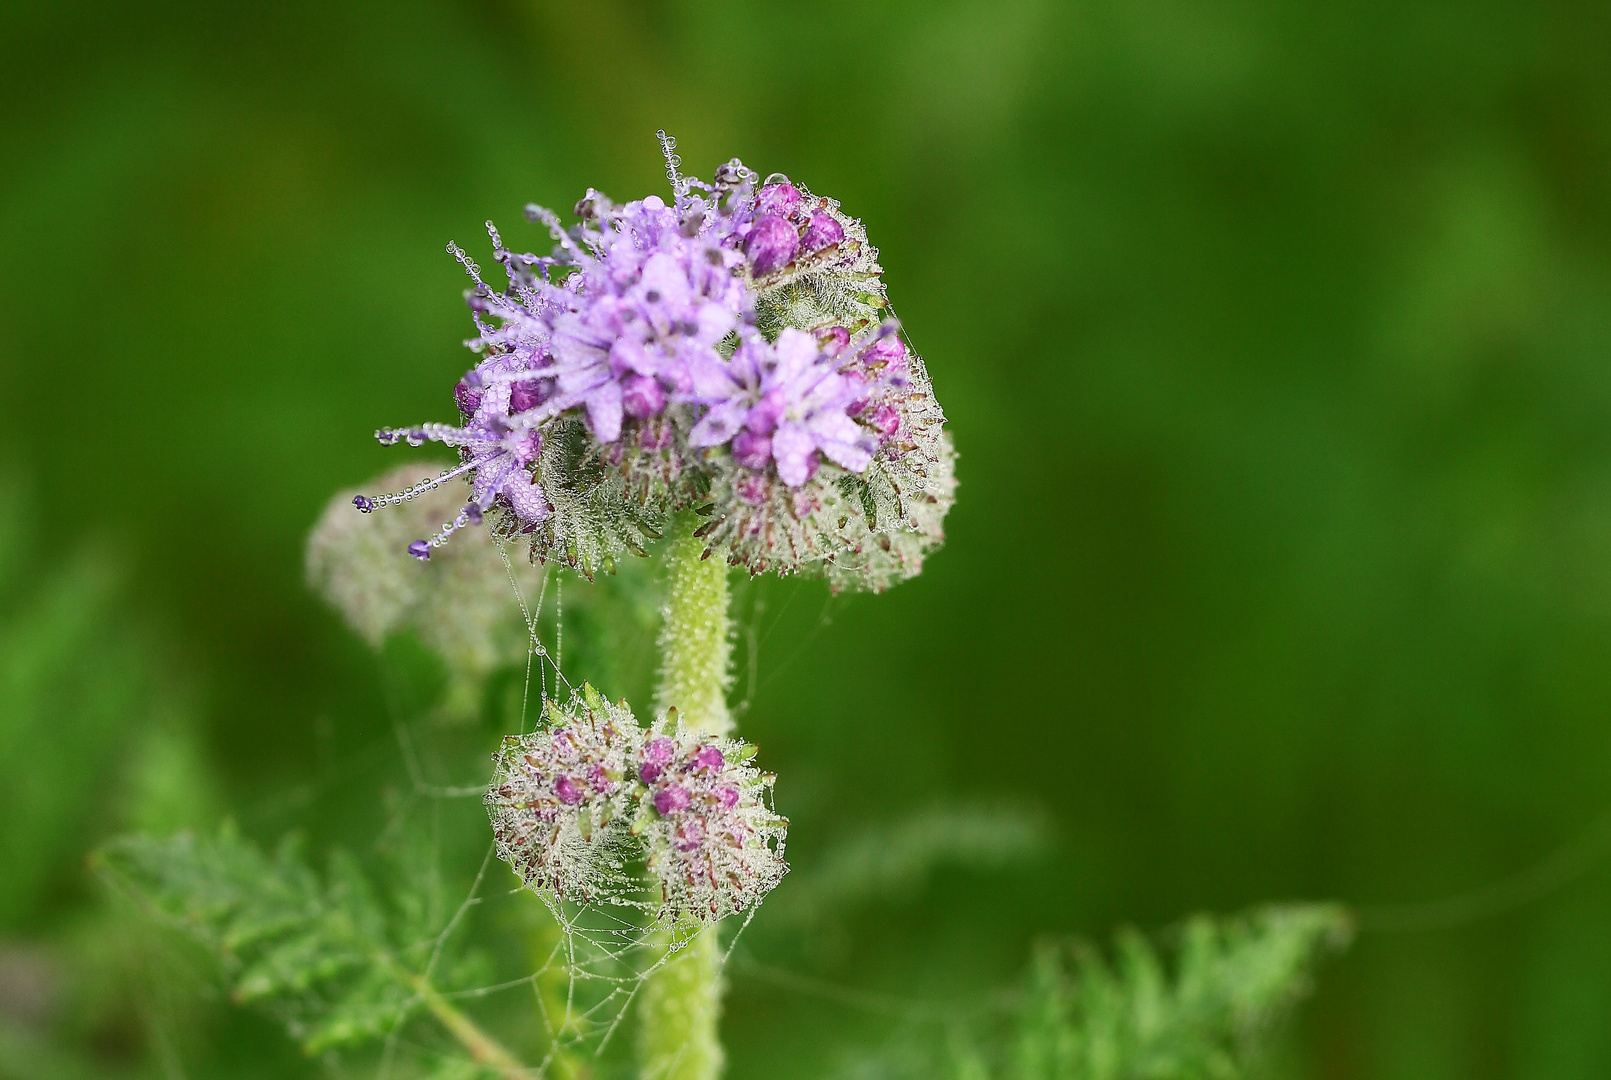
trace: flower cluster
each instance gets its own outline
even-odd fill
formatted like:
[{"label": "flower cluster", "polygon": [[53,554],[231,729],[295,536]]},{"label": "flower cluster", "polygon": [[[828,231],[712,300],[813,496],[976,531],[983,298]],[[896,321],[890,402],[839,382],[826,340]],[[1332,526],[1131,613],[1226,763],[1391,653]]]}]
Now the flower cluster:
[{"label": "flower cluster", "polygon": [[465,507],[435,535],[410,544],[410,553],[426,559],[458,529],[488,520],[500,536],[528,539],[534,561],[557,560],[591,575],[658,537],[670,512],[698,510],[710,552],[755,572],[818,570],[835,585],[882,588],[918,571],[923,553],[943,539],[941,523],[954,495],[953,453],[922,362],[908,349],[889,313],[876,256],[859,221],[782,177],[763,182],[736,160],[720,167],[711,185],[680,175],[670,139],[664,139],[674,203],[653,196],[618,206],[591,189],[575,209],[579,223],[566,229],[549,210],[528,206],[528,216],[547,227],[556,244],[548,256],[511,253],[489,223],[494,253],[509,282],[495,291],[469,256],[452,247],[474,282],[467,296],[479,333],[467,344],[483,358],[454,387],[462,422],[378,431],[382,443],[442,443],[459,451],[460,464],[410,492],[353,499],[365,513],[463,476],[470,481]]},{"label": "flower cluster", "polygon": [[776,886],[788,869],[782,855],[787,822],[773,814],[761,798],[774,780],[742,762],[754,749],[732,740],[697,737],[664,718],[654,726],[639,753],[638,779],[646,786],[645,803],[654,810],[641,819],[641,831],[646,843],[648,869],[661,885],[663,903],[672,911],[717,917],[749,908]]},{"label": "flower cluster", "polygon": [[543,728],[533,734],[505,738],[486,798],[498,852],[528,886],[569,899],[629,905],[641,902],[642,884],[630,871],[641,862],[660,888],[647,905],[664,918],[717,918],[758,904],[788,870],[782,856],[787,823],[765,804],[773,779],[744,762],[755,750],[734,740],[697,736],[675,722],[672,712],[648,729],[640,728],[625,704],[613,705],[588,686],[566,704],[548,701]]}]

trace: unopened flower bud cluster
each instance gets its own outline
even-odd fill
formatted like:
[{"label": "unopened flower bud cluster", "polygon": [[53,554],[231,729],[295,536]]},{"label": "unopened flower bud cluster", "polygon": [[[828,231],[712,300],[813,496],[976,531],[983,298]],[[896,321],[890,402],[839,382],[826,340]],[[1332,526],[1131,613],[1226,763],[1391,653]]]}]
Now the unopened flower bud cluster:
[{"label": "unopened flower bud cluster", "polygon": [[[625,704],[612,705],[587,686],[567,703],[548,702],[545,727],[529,735],[508,737],[497,756],[495,774],[486,798],[499,854],[529,887],[573,900],[647,907],[663,918],[719,918],[757,904],[787,873],[783,852],[787,823],[766,805],[773,778],[747,764],[754,749],[734,740],[694,735],[667,714],[648,730],[640,728]],[[659,892],[644,899],[642,883],[630,871],[641,862]]]},{"label": "unopened flower bud cluster", "polygon": [[[820,571],[837,586],[882,588],[917,572],[924,552],[943,539],[941,523],[954,495],[953,451],[926,372],[890,317],[876,257],[860,222],[782,177],[762,182],[739,162],[728,162],[710,185],[678,175],[667,139],[674,203],[653,196],[618,206],[593,190],[574,208],[579,223],[566,229],[548,209],[527,208],[556,240],[548,255],[516,254],[488,227],[508,284],[495,291],[466,254],[453,247],[474,282],[467,296],[479,333],[468,343],[483,359],[453,388],[462,421],[378,432],[382,443],[436,441],[458,450],[461,464],[441,478],[466,477],[470,491],[463,513],[409,549],[422,558],[486,514],[501,534],[528,538],[534,560],[557,560],[590,574],[655,540],[673,510],[702,512],[709,551],[749,570]],[[353,500],[365,512],[401,501],[401,494]]]},{"label": "unopened flower bud cluster", "polygon": [[[397,554],[414,537],[443,527],[464,509],[457,493],[447,486],[434,486],[389,513],[364,517],[352,513],[353,490],[338,493],[324,510],[312,532],[306,550],[306,569],[309,582],[371,646],[379,647],[391,634],[411,630],[444,659],[452,680],[447,703],[450,713],[472,713],[479,709],[481,680],[498,666],[523,661],[529,646],[525,627],[510,617],[510,574],[526,596],[537,595],[541,572],[521,560],[505,561],[487,530],[475,530],[441,553],[426,572]],[[407,490],[430,481],[436,470],[419,463],[392,469],[373,482],[381,488]]]}]

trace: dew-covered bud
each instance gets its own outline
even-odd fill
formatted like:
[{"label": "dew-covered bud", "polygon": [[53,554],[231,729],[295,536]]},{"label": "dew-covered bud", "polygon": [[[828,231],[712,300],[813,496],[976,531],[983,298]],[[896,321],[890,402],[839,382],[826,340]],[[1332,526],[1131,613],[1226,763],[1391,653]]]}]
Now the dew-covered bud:
[{"label": "dew-covered bud", "polygon": [[765,804],[774,778],[746,764],[755,749],[732,740],[695,736],[680,725],[669,733],[665,716],[649,731],[639,728],[625,704],[612,705],[588,685],[567,703],[547,702],[543,729],[525,736],[508,736],[495,759],[496,769],[486,797],[498,852],[528,887],[572,899],[635,905],[643,885],[625,868],[640,859],[660,885],[656,914],[665,919],[715,918],[750,908],[774,887],[788,869],[782,855],[787,824]]},{"label": "dew-covered bud", "polygon": [[782,268],[793,259],[799,247],[799,237],[794,228],[782,217],[772,214],[764,214],[756,218],[745,241],[745,253],[750,261],[752,272],[759,277],[764,277]]},{"label": "dew-covered bud", "polygon": [[801,201],[801,193],[792,183],[785,181],[780,183],[769,185],[761,189],[756,201],[756,214],[761,215],[769,214],[785,218],[789,217],[799,205]]},{"label": "dew-covered bud", "polygon": [[509,414],[519,413],[538,407],[546,398],[543,383],[552,381],[532,379],[513,383],[510,387],[509,406]]},{"label": "dew-covered bud", "polygon": [[686,810],[690,803],[690,794],[686,788],[674,783],[658,788],[654,793],[653,804],[657,813],[667,815]]},{"label": "dew-covered bud", "polygon": [[887,403],[881,403],[867,410],[863,418],[868,422],[870,426],[884,438],[892,437],[900,428],[900,415],[898,410],[893,406]]},{"label": "dew-covered bud", "polygon": [[822,212],[816,212],[811,215],[809,224],[799,243],[800,249],[805,253],[811,254],[840,243],[844,238],[844,230],[837,220],[829,214]]},{"label": "dew-covered bud", "polygon": [[645,757],[653,750],[656,770],[649,784],[652,812],[642,826],[649,870],[660,882],[664,903],[663,916],[711,918],[749,909],[774,887],[788,869],[782,854],[788,821],[777,816],[765,802],[773,780],[744,762],[754,749],[732,740],[698,736],[679,726],[674,735],[661,734],[667,721],[662,719],[644,750]]},{"label": "dew-covered bud", "polygon": [[583,797],[582,791],[571,777],[562,775],[554,783],[553,788],[556,795],[561,803],[568,806],[573,806],[581,801]]},{"label": "dew-covered bud", "polygon": [[483,398],[483,392],[470,386],[467,378],[454,385],[454,392],[455,400],[460,412],[466,416],[471,416],[479,409]]},{"label": "dew-covered bud", "polygon": [[643,788],[621,782],[645,735],[624,705],[611,705],[589,687],[565,704],[547,702],[543,728],[525,736],[508,736],[495,758],[495,773],[484,801],[488,808],[498,852],[527,886],[575,899],[590,900],[613,895],[635,886],[621,870],[622,853],[632,842],[629,834],[634,794]]},{"label": "dew-covered bud", "polygon": [[903,367],[907,364],[908,348],[899,337],[890,334],[879,338],[860,352],[859,360],[870,371],[878,371],[886,367]]},{"label": "dew-covered bud", "polygon": [[829,356],[836,356],[843,351],[850,341],[851,336],[849,331],[841,326],[831,326],[817,330],[814,334],[822,351]]},{"label": "dew-covered bud", "polygon": [[428,541],[421,539],[410,542],[407,547],[407,553],[412,556],[422,561],[429,561],[431,548]]},{"label": "dew-covered bud", "polygon": [[740,478],[735,485],[735,495],[742,502],[751,507],[759,507],[767,501],[769,483],[767,477],[757,474],[753,474]]},{"label": "dew-covered bud", "polygon": [[658,736],[649,740],[640,754],[639,778],[646,784],[652,784],[659,778],[665,767],[670,761],[675,750],[675,741],[665,736]]}]

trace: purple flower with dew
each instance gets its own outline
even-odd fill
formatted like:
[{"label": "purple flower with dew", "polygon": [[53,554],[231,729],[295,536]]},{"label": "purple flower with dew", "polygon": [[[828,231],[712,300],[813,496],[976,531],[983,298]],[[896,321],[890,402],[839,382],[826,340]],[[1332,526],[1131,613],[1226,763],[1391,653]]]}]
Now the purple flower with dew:
[{"label": "purple flower with dew", "polygon": [[[723,359],[717,344],[749,317],[752,299],[742,275],[743,258],[727,240],[733,234],[732,206],[748,206],[747,198],[731,197],[725,210],[714,189],[677,176],[675,207],[654,196],[616,207],[594,191],[576,207],[585,224],[567,233],[550,210],[529,206],[527,215],[547,225],[558,246],[550,257],[510,253],[489,223],[495,258],[505,269],[508,287],[496,292],[484,281],[479,267],[455,245],[449,247],[475,285],[466,295],[480,333],[469,346],[487,357],[454,387],[463,425],[430,424],[376,433],[382,444],[438,442],[458,449],[462,463],[430,482],[430,487],[469,473],[475,507],[483,513],[498,502],[512,511],[521,532],[544,521],[554,510],[531,468],[542,450],[541,425],[563,412],[580,410],[596,443],[609,444],[620,438],[624,418],[643,420],[660,415],[671,402],[699,402],[722,382]],[[365,510],[388,506],[421,492],[374,497]],[[448,528],[426,546],[436,547],[455,530]],[[694,186],[705,186],[707,194],[690,193]]]},{"label": "purple flower with dew", "polygon": [[424,560],[461,528],[489,520],[496,539],[528,537],[533,561],[557,560],[591,577],[628,554],[642,555],[674,511],[700,509],[708,550],[754,572],[817,568],[835,583],[880,588],[917,572],[923,552],[944,539],[940,524],[953,499],[953,452],[922,361],[908,353],[890,318],[876,252],[859,221],[842,213],[838,203],[776,176],[757,188],[755,174],[734,160],[717,169],[713,185],[682,176],[671,139],[662,138],[673,195],[617,205],[591,189],[575,208],[580,223],[566,228],[549,209],[526,208],[554,240],[548,254],[516,254],[489,225],[493,251],[508,283],[494,289],[463,250],[450,246],[472,280],[466,298],[476,325],[477,364],[452,388],[460,421],[378,431],[383,444],[440,442],[458,451],[459,464],[409,490],[353,500],[363,513],[394,506],[456,479],[469,485],[463,511],[409,548]]},{"label": "purple flower with dew", "polygon": [[823,352],[814,336],[789,327],[780,334],[775,347],[756,339],[744,342],[727,368],[727,392],[693,428],[689,441],[696,446],[713,446],[732,441],[735,460],[749,469],[759,469],[774,461],[779,478],[789,487],[801,487],[817,471],[819,454],[855,473],[867,469],[877,444],[847,413],[861,391],[863,384],[840,373],[833,357]]}]

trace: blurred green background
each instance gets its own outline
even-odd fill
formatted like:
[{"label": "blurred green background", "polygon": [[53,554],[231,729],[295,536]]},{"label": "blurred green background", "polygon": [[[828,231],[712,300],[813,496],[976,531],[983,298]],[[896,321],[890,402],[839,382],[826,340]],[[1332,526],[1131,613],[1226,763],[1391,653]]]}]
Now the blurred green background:
[{"label": "blurred green background", "polygon": [[[591,184],[623,200],[665,187],[653,130],[667,127],[696,175],[735,155],[839,197],[879,244],[896,307],[931,369],[962,457],[948,543],[919,579],[884,596],[830,599],[819,583],[765,583],[755,695],[742,723],[776,771],[797,869],[920,808],[1009,804],[1045,813],[1052,841],[1040,856],[998,867],[952,867],[854,906],[803,944],[765,954],[767,908],[756,921],[756,959],[800,978],[734,974],[726,1028],[733,1078],[844,1073],[911,1018],[843,989],[951,1000],[1011,979],[1037,934],[1165,926],[1188,912],[1296,897],[1393,904],[1456,895],[1525,869],[1583,832],[1611,802],[1611,8],[1591,3],[834,2],[818,4],[290,3],[8,4],[0,17],[0,993],[0,1059],[17,1075],[303,1076],[319,1074],[269,1023],[212,1003],[179,1039],[149,1017],[180,982],[106,915],[83,854],[111,831],[236,819],[265,841],[297,826],[321,843],[373,840],[398,762],[377,660],[302,584],[302,540],[329,494],[401,460],[369,438],[376,426],[452,416],[447,387],[468,365],[462,273],[442,249],[454,237],[485,259],[482,220],[496,218],[515,247],[542,242],[518,218],[527,200],[566,209]],[[1611,1074],[1611,873],[1597,863],[1531,903],[1409,932],[1371,932],[1329,968],[1271,1067],[1302,1078],[1585,1077]]]}]

